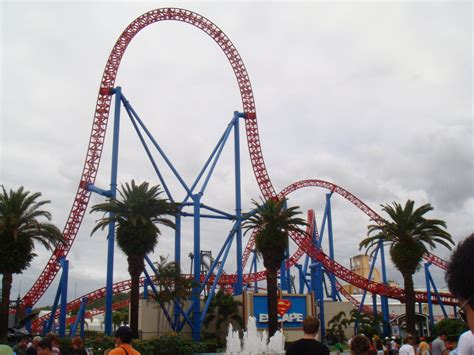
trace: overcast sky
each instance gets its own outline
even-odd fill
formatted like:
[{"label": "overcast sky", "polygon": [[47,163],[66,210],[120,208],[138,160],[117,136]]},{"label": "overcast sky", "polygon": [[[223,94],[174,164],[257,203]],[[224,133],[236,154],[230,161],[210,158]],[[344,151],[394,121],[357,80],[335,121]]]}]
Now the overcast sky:
[{"label": "overcast sky", "polygon": [[[428,217],[444,219],[456,243],[474,231],[474,174],[472,64],[472,2],[192,2],[36,2],[2,1],[0,183],[9,188],[24,187],[52,201],[49,207],[58,226],[63,228],[74,198],[83,167],[102,71],[113,45],[124,28],[138,16],[157,7],[183,6],[210,19],[226,33],[238,50],[249,73],[255,97],[260,137],[266,166],[276,191],[302,179],[323,179],[344,187],[380,213],[380,204],[414,199],[417,206],[429,202],[435,209]],[[161,22],[143,29],[127,48],[116,81],[189,185],[232,118],[233,111],[242,109],[238,87],[230,65],[218,45],[202,31],[183,23]],[[105,285],[106,245],[104,232],[89,236],[97,216],[87,213],[70,254],[69,299]],[[350,257],[359,253],[358,242],[365,236],[370,219],[340,196],[332,196],[336,259],[347,267]],[[132,180],[158,182],[125,113],[122,122],[119,170],[119,182]],[[231,212],[234,208],[233,141],[229,141],[202,202]],[[242,198],[245,211],[260,193],[249,162],[245,133],[242,129]],[[290,205],[299,205],[304,213],[312,207],[320,224],[324,205],[324,190],[311,187],[290,195]],[[14,278],[13,297],[24,294],[37,278],[51,254],[38,246],[37,256],[30,269]],[[203,221],[201,247],[216,254],[231,227],[230,223]],[[110,123],[96,185],[107,189],[110,180],[111,124]],[[153,257],[174,254],[173,232],[165,229]],[[184,271],[189,271],[188,253],[192,251],[191,220],[185,220],[182,250]],[[128,278],[126,260],[120,250],[116,251],[115,281]],[[58,279],[38,304],[52,304]],[[168,180],[177,201],[185,196],[174,181]],[[227,263],[226,272],[234,272],[236,264],[234,250]],[[445,285],[442,272],[433,268],[439,288]],[[390,266],[389,278],[402,281],[401,275]],[[450,252],[441,247],[434,253],[446,259]],[[416,286],[423,287],[424,274],[416,274]],[[103,201],[103,197],[93,196],[91,204]]]}]

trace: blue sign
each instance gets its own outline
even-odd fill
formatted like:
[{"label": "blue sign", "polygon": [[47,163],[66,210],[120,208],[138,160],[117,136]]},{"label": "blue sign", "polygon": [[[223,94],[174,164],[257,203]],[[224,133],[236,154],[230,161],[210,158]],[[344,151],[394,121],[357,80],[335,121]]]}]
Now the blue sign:
[{"label": "blue sign", "polygon": [[[286,311],[282,315],[278,314],[278,320],[283,323],[283,328],[301,328],[303,320],[307,317],[307,312],[306,295],[294,295],[296,296],[283,295],[282,299],[290,302],[285,304],[281,305],[280,312]],[[268,318],[267,295],[253,295],[253,314],[256,319],[258,328],[268,328]]]}]

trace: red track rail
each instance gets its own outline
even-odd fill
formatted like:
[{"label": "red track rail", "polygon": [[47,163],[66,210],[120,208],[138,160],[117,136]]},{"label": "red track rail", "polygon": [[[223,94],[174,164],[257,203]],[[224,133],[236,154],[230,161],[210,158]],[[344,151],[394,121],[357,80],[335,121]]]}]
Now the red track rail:
[{"label": "red track rail", "polygon": [[[191,11],[177,8],[163,8],[148,12],[137,18],[125,29],[116,42],[106,63],[99,90],[91,133],[85,162],[78,189],[68,218],[63,233],[66,243],[55,250],[43,271],[35,283],[23,298],[23,305],[33,306],[40,299],[59,271],[59,259],[67,256],[77,234],[85,213],[90,197],[87,187],[95,181],[102,153],[111,104],[111,95],[121,60],[129,43],[139,31],[151,24],[162,21],[178,21],[187,23],[200,29],[209,35],[221,48],[228,59],[237,80],[241,96],[246,126],[247,140],[251,163],[257,182],[264,197],[268,198],[276,195],[265,166],[259,138],[255,104],[254,98],[248,74],[242,59],[230,39],[214,24],[204,17]],[[338,276],[355,285],[361,287],[365,279],[355,276],[349,271],[325,256],[321,251],[317,251],[298,236],[291,236],[303,251],[322,260],[327,270],[332,271]],[[375,220],[380,217],[361,201],[347,191],[333,184],[319,180],[306,180],[291,185],[282,191],[278,196],[285,196],[292,191],[305,186],[319,186],[327,188],[343,196]],[[369,281],[370,292],[403,296],[383,285],[375,285]],[[447,263],[433,255],[429,258],[433,264],[443,267]],[[222,283],[232,279],[236,275],[223,275]],[[104,288],[93,292],[103,297]],[[252,281],[254,276],[245,275],[245,280]],[[263,277],[264,273],[257,273],[258,277]],[[296,256],[290,262],[296,262]],[[69,304],[74,304],[78,301],[74,300]],[[119,292],[120,287],[113,290]]]},{"label": "red track rail", "polygon": [[[283,189],[278,195],[279,198],[285,197],[293,192],[306,187],[319,187],[324,188],[345,198],[360,210],[366,214],[369,218],[377,223],[381,222],[384,219],[361,200],[350,192],[339,186],[330,182],[314,179],[309,179],[307,180],[302,180],[291,184]],[[430,253],[426,253],[423,258],[446,271],[448,263],[444,260]],[[254,246],[254,234],[252,234],[248,241],[243,254],[243,267],[245,267],[249,257],[250,253]],[[296,253],[300,253],[300,248],[299,248]]]}]

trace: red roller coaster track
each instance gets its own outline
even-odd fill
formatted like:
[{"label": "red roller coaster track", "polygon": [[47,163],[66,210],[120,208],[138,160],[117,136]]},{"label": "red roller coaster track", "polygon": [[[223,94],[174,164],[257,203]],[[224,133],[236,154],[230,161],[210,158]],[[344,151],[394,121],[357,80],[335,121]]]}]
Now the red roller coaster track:
[{"label": "red roller coaster track", "polygon": [[[227,36],[214,24],[204,17],[191,11],[177,8],[163,8],[148,12],[137,18],[125,29],[116,42],[107,61],[101,81],[86,158],[77,192],[63,232],[66,243],[55,250],[40,276],[22,300],[24,305],[32,306],[39,300],[54,279],[60,268],[58,260],[67,256],[77,234],[91,196],[86,186],[95,182],[102,152],[111,104],[111,96],[119,66],[127,46],[138,32],[150,24],[167,20],[184,22],[199,28],[210,36],[220,47],[228,59],[234,72],[240,91],[245,119],[248,146],[252,167],[259,187],[264,197],[268,198],[277,195],[266,169],[261,148],[258,130],[255,103],[250,81],[246,68],[236,48]],[[363,278],[340,265],[312,246],[311,242],[297,235],[291,235],[293,239],[300,248],[288,262],[293,265],[305,252],[323,263],[325,268],[340,278],[359,287],[367,289],[371,292],[389,296],[402,300],[404,296],[403,290],[389,287]],[[359,199],[347,191],[331,183],[318,180],[304,180],[288,186],[278,196],[284,196],[302,187],[311,186],[323,187],[343,196],[374,220],[380,220],[379,216]],[[425,257],[435,265],[445,268],[447,262],[431,254]],[[245,282],[263,279],[266,273],[262,272],[244,275]],[[104,297],[105,288],[86,294],[90,301]],[[129,288],[129,280],[114,284],[114,292],[120,292]],[[236,275],[222,275],[220,283],[225,284],[233,283]],[[68,304],[68,310],[79,306],[80,298]],[[455,301],[450,295],[442,295],[448,304]],[[249,243],[245,251],[244,260],[247,261],[251,247]],[[426,294],[417,293],[417,300],[426,300]]]}]

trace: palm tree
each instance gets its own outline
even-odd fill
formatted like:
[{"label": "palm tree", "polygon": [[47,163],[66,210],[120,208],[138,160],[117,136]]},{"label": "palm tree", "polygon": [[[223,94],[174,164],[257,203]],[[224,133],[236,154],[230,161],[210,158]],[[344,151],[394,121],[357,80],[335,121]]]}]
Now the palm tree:
[{"label": "palm tree", "polygon": [[341,311],[335,315],[328,322],[329,327],[330,325],[331,330],[337,337],[339,342],[342,343],[344,342],[345,336],[344,330],[351,324],[351,320],[346,318],[346,313],[343,311]]},{"label": "palm tree", "polygon": [[12,281],[12,275],[21,273],[29,267],[33,259],[37,256],[34,252],[35,242],[39,242],[49,251],[63,240],[61,232],[56,226],[49,222],[51,218],[51,213],[41,208],[51,202],[47,200],[38,201],[41,193],[31,193],[22,187],[15,191],[11,190],[7,192],[2,184],[2,190],[0,194],[0,272],[2,276],[2,301],[0,307],[0,343],[7,341],[7,335],[9,304]]},{"label": "palm tree", "polygon": [[130,184],[126,183],[119,188],[120,199],[111,199],[107,202],[94,205],[90,212],[103,212],[108,214],[97,221],[91,235],[98,230],[108,227],[109,223],[114,222],[116,227],[116,237],[118,246],[127,255],[128,269],[131,279],[130,314],[130,326],[134,336],[138,338],[139,279],[144,269],[144,259],[147,254],[153,251],[158,242],[158,236],[162,234],[157,225],[164,225],[175,229],[175,223],[164,216],[174,216],[177,212],[176,205],[165,199],[159,198],[162,192],[159,185],[150,187],[146,181],[137,186],[133,179]]},{"label": "palm tree", "polygon": [[400,204],[395,202],[391,205],[382,205],[382,210],[388,214],[391,220],[384,219],[376,221],[377,223],[368,226],[368,237],[360,242],[359,249],[366,248],[367,251],[371,250],[374,253],[380,241],[389,246],[389,251],[391,259],[395,266],[402,274],[404,281],[406,312],[407,332],[415,335],[415,296],[413,280],[413,275],[416,270],[420,268],[423,255],[428,252],[427,246],[433,249],[440,244],[451,250],[450,244],[454,244],[449,233],[445,231],[446,225],[444,221],[436,219],[427,219],[423,216],[434,208],[429,204],[425,204],[414,210],[414,201],[408,199],[404,207]]},{"label": "palm tree", "polygon": [[221,326],[228,322],[236,322],[240,329],[243,327],[243,319],[241,315],[241,310],[238,308],[242,306],[242,302],[235,300],[231,294],[228,294],[221,288],[214,296],[211,301],[207,314],[203,323],[207,329],[214,319],[216,320],[215,331],[216,329],[216,337],[219,344],[221,343]]},{"label": "palm tree", "polygon": [[262,204],[252,199],[252,203],[256,206],[255,214],[251,215],[242,225],[246,233],[252,229],[256,229],[255,240],[255,245],[257,253],[262,256],[264,265],[267,272],[267,298],[269,326],[269,336],[273,336],[278,329],[277,303],[278,295],[277,279],[278,271],[285,257],[285,252],[288,246],[288,237],[290,232],[303,233],[307,233],[299,228],[307,224],[302,218],[295,217],[301,213],[298,206],[286,208],[287,199],[270,198],[265,201],[261,198]]},{"label": "palm tree", "polygon": [[157,287],[158,294],[155,297],[156,301],[161,304],[169,303],[172,301],[180,304],[186,300],[191,294],[193,284],[193,280],[182,275],[178,264],[173,261],[168,262],[168,258],[161,255],[158,257],[160,258],[159,262],[155,262],[157,269],[157,273],[155,276],[154,282]]}]

